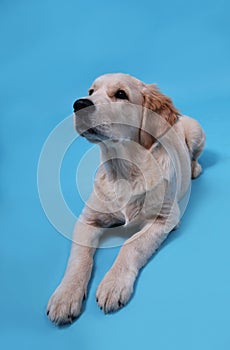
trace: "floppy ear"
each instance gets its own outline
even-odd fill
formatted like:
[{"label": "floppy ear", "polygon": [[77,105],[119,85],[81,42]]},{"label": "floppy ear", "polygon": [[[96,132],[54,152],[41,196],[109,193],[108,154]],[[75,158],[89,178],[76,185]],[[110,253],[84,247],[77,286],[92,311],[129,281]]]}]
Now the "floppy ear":
[{"label": "floppy ear", "polygon": [[[179,112],[173,104],[172,100],[167,96],[161,93],[155,84],[145,85],[145,86],[142,92],[143,94],[143,116],[142,127],[140,131],[140,141],[143,146],[149,149],[158,137],[159,137],[170,128],[170,126],[174,125],[178,119]],[[151,111],[154,112],[156,113],[151,113]]]}]

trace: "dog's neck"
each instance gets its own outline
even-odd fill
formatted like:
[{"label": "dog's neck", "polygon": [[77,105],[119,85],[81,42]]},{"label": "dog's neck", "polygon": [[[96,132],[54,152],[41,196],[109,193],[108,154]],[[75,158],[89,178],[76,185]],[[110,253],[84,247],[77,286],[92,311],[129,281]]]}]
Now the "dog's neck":
[{"label": "dog's neck", "polygon": [[131,181],[138,177],[142,175],[143,171],[143,165],[145,168],[146,160],[146,151],[141,146],[136,143],[132,141],[126,140],[119,141],[108,141],[100,143],[101,151],[101,164],[104,168],[110,181],[115,181],[121,179],[125,179]]}]

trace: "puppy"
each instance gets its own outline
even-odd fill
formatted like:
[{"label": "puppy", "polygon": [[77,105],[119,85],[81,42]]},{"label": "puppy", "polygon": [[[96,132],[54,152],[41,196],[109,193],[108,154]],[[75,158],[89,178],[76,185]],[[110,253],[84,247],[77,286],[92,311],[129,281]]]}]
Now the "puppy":
[{"label": "puppy", "polygon": [[110,226],[123,225],[127,228],[134,224],[138,226],[138,231],[124,243],[113,265],[99,285],[96,295],[98,306],[106,313],[118,310],[128,302],[132,294],[135,281],[139,271],[165,239],[170,231],[176,227],[180,220],[179,202],[188,192],[191,178],[196,178],[201,172],[201,167],[197,160],[204,147],[205,135],[197,121],[185,116],[181,116],[169,97],[162,94],[155,85],[148,85],[128,75],[122,74],[107,74],[96,79],[89,90],[89,95],[74,102],[74,120],[77,131],[91,142],[98,143],[101,150],[101,162],[95,180],[94,189],[74,229],[71,252],[65,274],[61,282],[48,302],[47,314],[51,321],[59,325],[70,323],[81,314],[82,301],[86,298],[88,284],[93,266],[93,256],[101,237]]}]

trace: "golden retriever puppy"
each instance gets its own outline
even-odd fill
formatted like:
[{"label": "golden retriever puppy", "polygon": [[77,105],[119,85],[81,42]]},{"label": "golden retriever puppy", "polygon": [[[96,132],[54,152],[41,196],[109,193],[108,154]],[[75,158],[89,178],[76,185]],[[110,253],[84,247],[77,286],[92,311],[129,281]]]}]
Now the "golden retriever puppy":
[{"label": "golden retriever puppy", "polygon": [[66,271],[62,281],[48,302],[47,314],[51,321],[59,325],[69,323],[80,315],[83,301],[87,293],[87,288],[93,265],[93,256],[102,235],[108,231],[108,226],[123,225],[126,230],[134,224],[138,226],[138,231],[125,241],[113,265],[99,285],[96,295],[97,305],[107,313],[115,311],[125,305],[132,295],[134,283],[139,271],[165,239],[170,231],[176,227],[180,220],[180,211],[179,202],[188,192],[191,178],[196,178],[201,172],[201,167],[197,160],[203,149],[205,141],[205,134],[197,121],[185,116],[181,116],[169,97],[161,93],[155,85],[148,85],[128,75],[122,74],[107,74],[96,79],[89,90],[89,95],[74,102],[74,120],[77,131],[91,142],[98,143],[101,150],[101,162],[95,180],[94,189],[74,229],[72,247]]}]

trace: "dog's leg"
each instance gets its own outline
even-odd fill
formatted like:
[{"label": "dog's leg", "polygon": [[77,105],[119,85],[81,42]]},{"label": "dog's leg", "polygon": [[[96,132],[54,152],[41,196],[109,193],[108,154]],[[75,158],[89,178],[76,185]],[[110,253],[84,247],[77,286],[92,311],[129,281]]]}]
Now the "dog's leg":
[{"label": "dog's leg", "polygon": [[198,159],[204,148],[205,142],[205,134],[202,128],[199,123],[195,120],[191,118],[184,116],[181,120],[182,123],[184,127],[186,143],[188,147],[191,159],[191,175],[192,179],[196,178],[200,175],[202,171],[202,167],[198,161]]},{"label": "dog's leg", "polygon": [[66,271],[62,281],[53,294],[50,299],[47,306],[47,314],[51,321],[59,325],[70,323],[81,313],[82,300],[86,297],[87,287],[91,274],[93,263],[93,256],[97,246],[99,238],[103,232],[103,229],[88,225],[78,220],[74,231],[72,247]]},{"label": "dog's leg", "polygon": [[143,267],[151,256],[165,239],[170,231],[179,223],[179,209],[176,203],[170,215],[166,218],[164,214],[159,216],[154,222],[147,224],[144,228],[129,239],[125,243],[122,247],[119,254],[112,267],[107,273],[98,288],[96,297],[99,307],[104,310],[105,313],[115,311],[125,305],[130,298],[133,291],[133,286],[136,278],[141,267]]},{"label": "dog's leg", "polygon": [[193,147],[191,151],[190,150],[191,156],[191,169],[192,173],[191,175],[192,179],[194,179],[198,177],[201,173],[202,172],[202,168],[199,162],[198,163],[198,158],[202,152],[205,144],[205,135],[201,129],[200,131],[202,135],[201,136],[199,140],[194,139],[193,142]]}]

